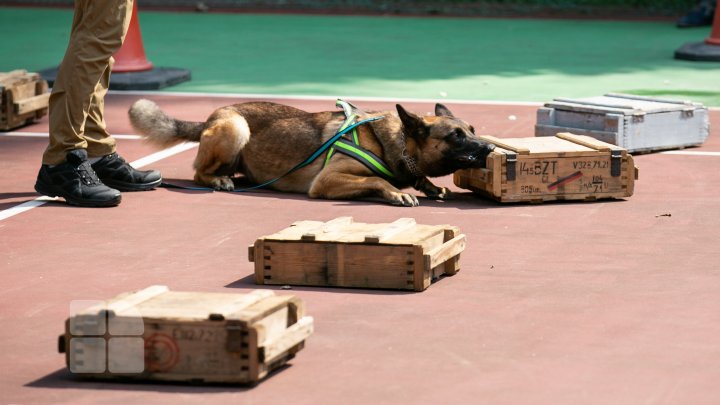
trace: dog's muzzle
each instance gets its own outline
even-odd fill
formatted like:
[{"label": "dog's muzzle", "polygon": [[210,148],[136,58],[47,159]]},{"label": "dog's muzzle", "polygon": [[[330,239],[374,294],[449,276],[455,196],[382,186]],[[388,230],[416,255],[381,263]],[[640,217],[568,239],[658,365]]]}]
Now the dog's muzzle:
[{"label": "dog's muzzle", "polygon": [[486,159],[491,152],[495,149],[495,145],[487,143],[482,143],[480,147],[471,155],[469,157],[468,162],[472,167],[481,168],[486,168]]}]

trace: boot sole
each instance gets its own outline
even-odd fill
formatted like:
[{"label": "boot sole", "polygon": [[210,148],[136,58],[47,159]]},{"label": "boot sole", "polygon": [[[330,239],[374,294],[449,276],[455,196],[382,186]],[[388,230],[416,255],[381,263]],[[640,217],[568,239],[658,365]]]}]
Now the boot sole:
[{"label": "boot sole", "polygon": [[107,186],[115,189],[122,192],[148,191],[152,190],[158,187],[162,183],[162,179],[147,183],[128,183],[118,182],[106,179],[101,179],[102,182]]},{"label": "boot sole", "polygon": [[71,196],[66,195],[64,191],[55,188],[38,182],[35,185],[35,190],[39,193],[49,197],[61,197],[70,205],[82,207],[110,207],[119,205],[122,198],[120,194],[116,199],[106,200],[99,200],[77,199]]}]

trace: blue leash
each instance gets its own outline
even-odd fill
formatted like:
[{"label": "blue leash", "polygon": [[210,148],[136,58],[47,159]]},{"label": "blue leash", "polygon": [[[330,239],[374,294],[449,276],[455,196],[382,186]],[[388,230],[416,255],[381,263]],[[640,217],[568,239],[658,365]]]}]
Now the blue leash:
[{"label": "blue leash", "polygon": [[[251,191],[271,185],[287,175],[308,165],[328,149],[339,139],[346,133],[363,124],[385,118],[382,116],[377,117],[371,117],[355,123],[339,131],[324,143],[306,159],[289,170],[284,174],[271,180],[265,182],[261,184],[246,188],[230,190],[232,192],[242,192]],[[163,182],[160,186],[167,188],[177,188],[186,190],[207,191],[215,191],[214,189],[205,187],[191,187],[181,186]]]}]

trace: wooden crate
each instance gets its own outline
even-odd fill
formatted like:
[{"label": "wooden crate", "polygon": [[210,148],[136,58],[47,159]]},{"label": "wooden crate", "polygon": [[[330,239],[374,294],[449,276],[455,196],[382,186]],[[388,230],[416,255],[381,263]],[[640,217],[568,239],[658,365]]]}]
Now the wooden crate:
[{"label": "wooden crate", "polygon": [[414,219],[402,218],[391,223],[371,224],[354,222],[352,217],[342,217],[326,222],[300,221],[277,233],[259,238],[249,249],[249,260],[255,263],[256,284],[276,284],[393,289],[423,291],[442,276],[455,274],[459,269],[459,255],[465,249],[466,237],[455,227],[446,225],[438,226],[416,224]]},{"label": "wooden crate", "polygon": [[104,379],[130,379],[224,383],[256,383],[273,370],[283,365],[304,347],[305,339],[313,332],[313,318],[304,315],[304,302],[293,296],[276,296],[270,291],[256,290],[246,294],[226,293],[173,292],[164,286],[152,286],[142,290],[122,295],[78,312],[67,320],[65,333],[60,336],[59,348],[66,356],[66,363],[72,372],[84,377]]},{"label": "wooden crate", "polygon": [[36,73],[29,73],[23,69],[9,72],[0,72],[0,130],[8,130],[29,124],[47,114],[50,95],[47,82]]},{"label": "wooden crate", "polygon": [[561,132],[554,137],[539,137],[500,139],[489,136],[480,136],[484,141],[495,144],[497,148],[487,157],[487,168],[460,170],[454,174],[454,183],[459,187],[467,189],[502,202],[539,202],[557,200],[593,200],[607,198],[624,198],[632,196],[637,172],[632,157],[622,148],[602,142],[587,136],[580,136]]},{"label": "wooden crate", "polygon": [[619,146],[631,153],[639,153],[701,145],[709,135],[709,119],[708,110],[699,103],[688,101],[672,100],[621,94],[608,94],[604,96],[577,99],[556,99],[538,110],[535,136],[554,136],[558,133],[569,132],[579,135],[587,135],[604,142]]}]

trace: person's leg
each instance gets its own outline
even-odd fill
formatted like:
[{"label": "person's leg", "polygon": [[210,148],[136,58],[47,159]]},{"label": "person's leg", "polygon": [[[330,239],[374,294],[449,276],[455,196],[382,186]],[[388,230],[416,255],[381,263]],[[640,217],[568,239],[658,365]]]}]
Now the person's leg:
[{"label": "person's leg", "polygon": [[[85,135],[86,121],[93,105],[98,106],[97,98],[102,97],[107,90],[111,56],[119,49],[125,36],[131,15],[133,0],[75,0],[75,16],[69,44],[64,58],[60,66],[50,99],[49,111],[50,143],[43,156],[43,164],[53,165],[63,162],[67,153],[75,149],[87,149],[89,145]],[[106,131],[94,131],[92,140],[93,144],[100,143],[92,149],[103,149],[112,153],[114,142]],[[90,125],[95,129],[97,122]],[[92,108],[96,114],[97,106]]]},{"label": "person's leg", "polygon": [[116,144],[115,140],[108,131],[104,118],[104,98],[108,90],[110,77],[113,62],[112,57],[107,69],[104,72],[96,86],[90,105],[85,125],[84,137],[87,145],[88,156],[92,158],[104,156],[115,152]]},{"label": "person's leg", "polygon": [[[86,124],[89,114],[97,108],[102,108],[102,102],[97,103],[98,91],[102,97],[107,89],[111,56],[120,48],[129,23],[133,0],[76,0],[74,17],[69,44],[59,70],[50,99],[50,142],[43,156],[43,162],[35,186],[39,193],[50,196],[61,196],[70,204],[85,206],[112,206],[121,203],[120,191],[108,187],[100,181],[88,160],[87,149],[90,144],[85,136]],[[108,150],[114,150],[114,141],[106,131],[97,131],[96,113],[92,113],[94,118],[90,126],[94,133],[91,143],[95,149],[104,144]]]},{"label": "person's leg", "polygon": [[108,186],[121,191],[145,191],[155,189],[162,181],[161,173],[157,170],[141,171],[136,170],[115,152],[115,139],[110,136],[107,130],[103,115],[104,111],[104,98],[109,85],[109,74],[114,61],[111,59],[109,68],[99,82],[94,95],[87,118],[85,129],[85,139],[87,143],[88,154],[91,158],[102,157],[92,163],[92,167],[101,181]]}]

